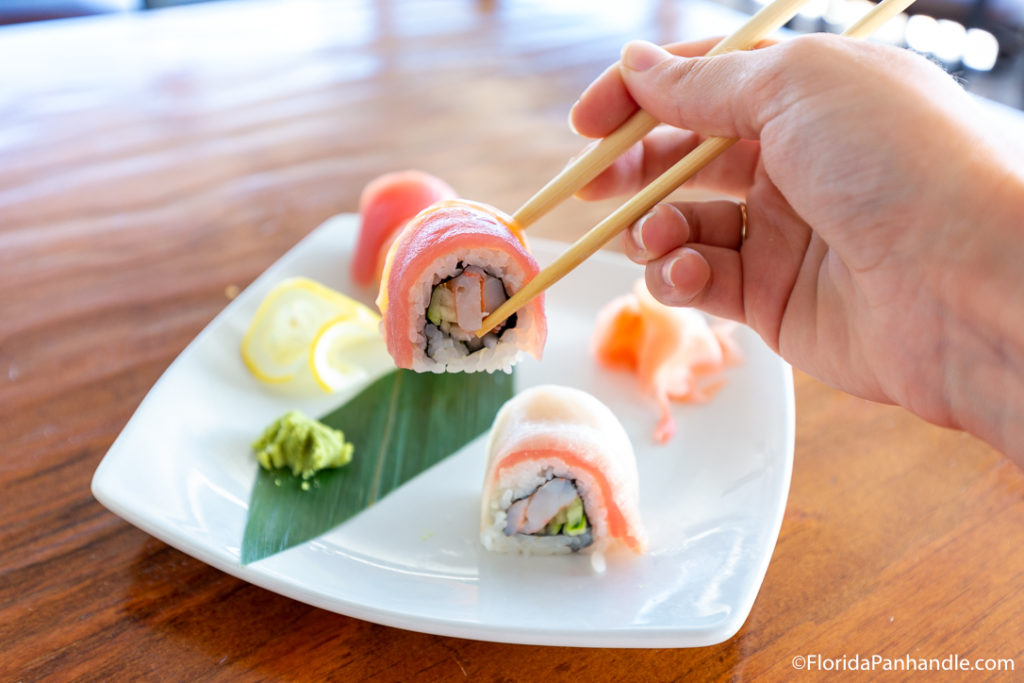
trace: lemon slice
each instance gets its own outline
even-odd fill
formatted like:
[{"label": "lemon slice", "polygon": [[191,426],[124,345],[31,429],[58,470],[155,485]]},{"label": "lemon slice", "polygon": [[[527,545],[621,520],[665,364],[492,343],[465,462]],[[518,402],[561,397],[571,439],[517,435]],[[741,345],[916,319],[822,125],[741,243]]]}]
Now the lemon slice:
[{"label": "lemon slice", "polygon": [[325,325],[314,340],[309,355],[309,365],[314,378],[319,386],[329,392],[337,392],[361,383],[387,369],[393,368],[393,362],[388,354],[376,322],[356,317],[340,317]]},{"label": "lemon slice", "polygon": [[292,380],[305,369],[313,341],[327,323],[338,319],[356,321],[364,327],[371,326],[375,331],[378,317],[364,305],[317,282],[306,278],[292,278],[279,283],[263,300],[242,340],[241,352],[245,364],[259,380],[270,383],[284,383]]}]

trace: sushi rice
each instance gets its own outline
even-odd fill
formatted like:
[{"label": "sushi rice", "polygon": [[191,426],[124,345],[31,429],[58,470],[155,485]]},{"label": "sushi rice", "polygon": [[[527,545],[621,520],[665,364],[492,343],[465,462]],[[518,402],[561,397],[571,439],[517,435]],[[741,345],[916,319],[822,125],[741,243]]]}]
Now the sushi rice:
[{"label": "sushi rice", "polygon": [[447,254],[430,264],[421,278],[409,291],[407,304],[410,310],[417,312],[409,329],[409,340],[414,347],[412,369],[418,372],[447,372],[510,371],[520,358],[520,339],[527,338],[529,330],[534,323],[532,315],[525,311],[517,315],[514,323],[500,330],[498,334],[490,333],[484,338],[484,348],[470,352],[464,343],[453,338],[428,321],[427,312],[434,289],[445,281],[460,274],[467,265],[477,266],[488,274],[501,280],[507,293],[517,291],[524,283],[523,274],[505,253],[491,249],[476,249],[458,254]]},{"label": "sushi rice", "polygon": [[[556,459],[520,463],[504,472],[494,493],[485,504],[484,525],[481,531],[481,541],[485,548],[495,552],[528,554],[566,554],[579,551],[590,552],[594,550],[593,537],[607,535],[607,513],[600,503],[596,485],[591,477],[572,474],[564,463]],[[570,478],[576,476],[571,481],[583,503],[584,514],[588,527],[585,533],[575,536],[563,534],[529,534],[521,533],[509,534],[508,510],[514,501],[524,499],[555,478]]]}]

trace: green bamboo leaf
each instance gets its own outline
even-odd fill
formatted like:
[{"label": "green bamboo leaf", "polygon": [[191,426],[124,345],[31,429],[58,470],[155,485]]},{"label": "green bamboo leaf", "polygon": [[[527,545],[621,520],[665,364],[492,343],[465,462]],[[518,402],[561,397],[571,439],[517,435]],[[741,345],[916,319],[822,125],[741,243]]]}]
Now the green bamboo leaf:
[{"label": "green bamboo leaf", "polygon": [[301,479],[287,470],[267,471],[260,467],[253,490],[241,550],[241,562],[246,565],[318,536],[364,510],[413,477],[453,453],[488,429],[499,408],[513,395],[513,376],[505,373],[475,373],[435,374],[396,370],[379,379],[341,407],[320,419],[327,425],[342,430],[355,449],[352,462],[342,468],[320,471],[304,491]]}]

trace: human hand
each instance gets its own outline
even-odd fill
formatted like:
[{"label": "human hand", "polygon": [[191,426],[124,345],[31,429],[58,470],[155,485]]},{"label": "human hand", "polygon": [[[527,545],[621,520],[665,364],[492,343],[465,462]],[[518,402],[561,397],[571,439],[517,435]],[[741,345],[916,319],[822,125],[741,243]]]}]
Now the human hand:
[{"label": "human hand", "polygon": [[1019,160],[982,125],[978,105],[941,69],[905,50],[818,34],[752,51],[701,59],[714,41],[671,46],[671,54],[646,43],[632,43],[625,48],[621,65],[610,68],[585,91],[571,114],[572,125],[583,135],[602,138],[620,125],[639,105],[670,127],[659,127],[579,193],[586,199],[637,191],[709,135],[743,138],[693,179],[695,184],[746,199],[748,215],[746,238],[740,246],[741,212],[730,202],[661,204],[625,234],[626,254],[646,267],[647,287],[664,303],[691,306],[748,324],[792,364],[844,390],[869,399],[900,404],[935,423],[968,429],[1003,449],[1024,453],[1024,340],[1024,230],[1024,171]]}]

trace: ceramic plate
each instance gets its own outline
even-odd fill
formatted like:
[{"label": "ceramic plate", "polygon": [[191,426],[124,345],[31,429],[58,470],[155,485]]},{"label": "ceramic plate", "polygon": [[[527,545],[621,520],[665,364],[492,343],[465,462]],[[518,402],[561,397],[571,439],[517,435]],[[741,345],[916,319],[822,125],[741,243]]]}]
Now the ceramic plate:
[{"label": "ceramic plate", "polygon": [[[345,400],[345,395],[290,396],[262,385],[246,371],[238,352],[241,336],[263,296],[283,278],[303,274],[369,302],[373,293],[355,288],[346,275],[358,225],[356,216],[341,215],[320,226],[248,287],[189,345],[154,386],[101,462],[91,485],[96,499],[127,521],[184,552],[253,584],[331,611],[399,628],[484,640],[565,646],[672,647],[709,645],[729,639],[744,623],[763,579],[778,535],[788,491],[794,442],[794,408],[791,370],[745,327],[737,330],[746,363],[727,371],[728,384],[709,405],[676,405],[677,434],[669,444],[659,447],[651,439],[657,415],[653,402],[638,394],[633,376],[597,368],[587,350],[598,307],[627,291],[641,274],[640,268],[615,254],[597,254],[548,292],[549,338],[542,363],[528,358],[517,367],[518,389],[545,382],[570,385],[592,392],[614,410],[634,442],[639,467],[641,511],[651,539],[647,555],[609,554],[604,572],[595,571],[587,556],[529,557],[495,555],[484,551],[477,541],[478,501],[485,460],[483,436],[400,488],[367,511],[314,540],[244,567],[239,563],[240,545],[257,466],[248,445],[266,424],[291,407],[321,416]],[[534,239],[531,244],[540,263],[550,262],[566,245]]]}]

